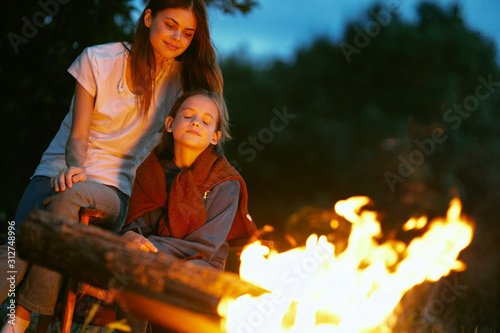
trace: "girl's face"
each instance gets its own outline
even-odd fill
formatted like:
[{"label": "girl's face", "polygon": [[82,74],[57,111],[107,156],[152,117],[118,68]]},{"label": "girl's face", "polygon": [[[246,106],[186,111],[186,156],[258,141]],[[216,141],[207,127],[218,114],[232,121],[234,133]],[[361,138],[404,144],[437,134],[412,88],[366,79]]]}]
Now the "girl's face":
[{"label": "girl's face", "polygon": [[196,28],[196,20],[192,11],[180,8],[168,8],[158,12],[153,18],[150,8],[147,10],[143,21],[150,31],[149,35],[151,44],[153,48],[156,60],[158,61],[175,58],[182,54],[189,46],[194,36]]},{"label": "girl's face", "polygon": [[174,118],[170,116],[166,118],[165,126],[167,131],[173,133],[174,144],[196,150],[201,152],[211,144],[216,145],[221,136],[221,132],[216,130],[219,115],[216,103],[211,99],[203,95],[195,95],[187,99],[183,102]]}]

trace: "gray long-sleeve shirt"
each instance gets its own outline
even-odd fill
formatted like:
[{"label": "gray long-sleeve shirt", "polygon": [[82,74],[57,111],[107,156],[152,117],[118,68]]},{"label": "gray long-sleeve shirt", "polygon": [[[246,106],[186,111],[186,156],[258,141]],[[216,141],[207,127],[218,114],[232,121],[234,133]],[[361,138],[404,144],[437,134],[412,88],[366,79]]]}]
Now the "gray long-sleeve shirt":
[{"label": "gray long-sleeve shirt", "polygon": [[[181,239],[158,236],[158,224],[164,212],[164,208],[158,208],[144,214],[122,229],[122,234],[128,231],[134,231],[145,237],[155,245],[159,251],[183,259],[201,254],[204,259],[192,261],[199,264],[219,270],[223,270],[225,261],[230,250],[226,238],[231,228],[238,206],[240,186],[239,182],[234,180],[227,180],[213,187],[204,201],[207,214],[207,222],[201,227]],[[168,188],[175,177],[180,171],[172,161],[162,161],[161,163],[166,175]]]}]

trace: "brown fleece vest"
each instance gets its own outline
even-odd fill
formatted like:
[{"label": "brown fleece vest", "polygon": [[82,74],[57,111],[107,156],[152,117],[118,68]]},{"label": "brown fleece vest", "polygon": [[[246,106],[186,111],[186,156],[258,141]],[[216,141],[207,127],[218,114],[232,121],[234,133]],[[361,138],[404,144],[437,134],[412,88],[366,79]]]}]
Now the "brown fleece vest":
[{"label": "brown fleece vest", "polygon": [[240,175],[229,163],[226,158],[213,153],[211,145],[200,154],[193,165],[189,170],[181,171],[175,178],[168,194],[166,190],[167,186],[164,173],[154,150],[137,169],[125,225],[127,225],[140,216],[159,207],[165,208],[164,212],[168,215],[161,218],[158,231],[159,236],[166,237],[183,238],[206,223],[207,218],[202,196],[216,185],[226,180],[233,179],[240,182],[240,194],[238,208],[231,228],[226,240],[232,245],[239,245],[256,233],[256,227],[247,211],[247,191],[245,182]]}]

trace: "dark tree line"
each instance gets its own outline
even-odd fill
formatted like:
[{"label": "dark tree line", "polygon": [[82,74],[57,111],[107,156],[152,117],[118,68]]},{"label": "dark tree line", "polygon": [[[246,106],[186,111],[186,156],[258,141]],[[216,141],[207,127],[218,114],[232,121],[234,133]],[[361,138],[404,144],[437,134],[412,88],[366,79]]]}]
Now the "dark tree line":
[{"label": "dark tree line", "polygon": [[[492,41],[467,27],[457,6],[445,9],[431,3],[422,3],[418,8],[418,20],[414,23],[405,22],[394,12],[378,5],[367,12],[365,18],[348,26],[342,42],[338,44],[321,37],[310,47],[298,51],[292,62],[275,61],[263,69],[237,56],[224,60],[223,69],[226,81],[226,95],[231,112],[233,139],[226,149],[227,155],[240,169],[249,186],[251,211],[257,223],[274,225],[277,230],[273,236],[278,239],[288,232],[300,244],[313,232],[337,234],[329,228],[334,202],[355,195],[367,195],[374,201],[372,209],[379,211],[387,237],[392,237],[411,216],[445,216],[451,197],[459,196],[467,214],[475,218],[475,239],[462,255],[469,268],[465,272],[452,275],[448,281],[459,281],[466,290],[442,312],[429,314],[422,304],[433,300],[423,300],[414,312],[422,331],[447,332],[491,332],[499,327],[498,312],[500,247],[497,240],[500,235],[499,215],[500,183],[500,75],[496,61],[496,48]],[[442,292],[446,286],[440,284],[436,293]]]},{"label": "dark tree line", "polygon": [[[237,58],[225,59],[226,94],[232,113],[233,139],[227,151],[254,187],[259,202],[284,201],[292,208],[306,204],[331,205],[334,200],[357,194],[369,195],[379,202],[405,204],[408,214],[421,213],[439,214],[449,205],[449,188],[455,188],[466,203],[472,205],[482,201],[484,190],[477,191],[482,182],[491,183],[496,181],[494,175],[483,181],[485,175],[468,166],[471,162],[483,168],[494,167],[490,162],[498,156],[498,103],[500,82],[493,43],[467,28],[461,18],[457,8],[447,11],[431,4],[422,4],[419,9],[420,21],[414,24],[405,23],[393,12],[391,22],[372,37],[369,44],[349,58],[344,48],[326,39],[319,39],[309,48],[300,50],[292,63],[275,62],[269,68],[259,69]],[[348,27],[343,44],[353,45],[366,25],[362,22]],[[282,122],[283,126],[272,131],[272,121],[278,110],[282,114],[285,109],[290,118]],[[282,217],[274,216],[281,221],[290,211],[288,206]],[[275,215],[279,207],[273,207],[269,213]]]}]

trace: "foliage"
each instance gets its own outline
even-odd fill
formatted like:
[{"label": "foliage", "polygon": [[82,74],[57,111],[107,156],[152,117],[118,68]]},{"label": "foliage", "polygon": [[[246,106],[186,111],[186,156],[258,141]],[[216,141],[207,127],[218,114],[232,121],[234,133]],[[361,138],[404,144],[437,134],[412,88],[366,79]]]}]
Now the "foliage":
[{"label": "foliage", "polygon": [[225,13],[233,14],[238,11],[244,13],[244,14],[249,12],[256,6],[258,6],[258,2],[251,0],[244,0],[240,1],[234,0],[206,0],[207,5],[220,9]]},{"label": "foliage", "polygon": [[[258,6],[258,2],[251,0],[240,0],[242,1],[234,0],[204,0],[208,7],[209,6],[219,9],[224,13],[229,14],[233,14],[236,12],[240,12],[244,14],[249,12],[256,6]],[[148,0],[143,0],[143,3],[146,4]]]}]

